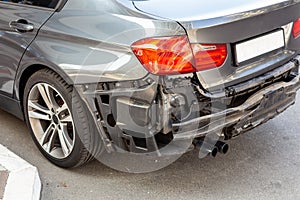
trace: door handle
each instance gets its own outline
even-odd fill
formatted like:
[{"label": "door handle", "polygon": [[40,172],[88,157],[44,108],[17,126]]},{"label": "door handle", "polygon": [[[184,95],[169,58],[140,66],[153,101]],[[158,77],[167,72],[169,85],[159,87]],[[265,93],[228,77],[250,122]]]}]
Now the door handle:
[{"label": "door handle", "polygon": [[34,30],[34,25],[30,23],[26,20],[22,19],[20,19],[16,21],[11,21],[9,24],[10,27],[17,31],[21,33],[30,32]]}]

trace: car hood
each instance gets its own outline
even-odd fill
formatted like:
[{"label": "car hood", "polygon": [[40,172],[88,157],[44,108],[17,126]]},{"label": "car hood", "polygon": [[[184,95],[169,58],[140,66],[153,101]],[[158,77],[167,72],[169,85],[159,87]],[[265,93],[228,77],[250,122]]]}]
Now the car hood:
[{"label": "car hood", "polygon": [[203,0],[143,0],[133,0],[135,7],[139,10],[146,13],[168,19],[179,21],[191,21],[208,19],[231,15],[238,13],[250,11],[255,10],[262,8],[271,6],[277,4],[287,2],[285,3],[290,3],[300,1],[298,0],[285,0],[243,0],[235,1],[215,0],[213,1]]}]

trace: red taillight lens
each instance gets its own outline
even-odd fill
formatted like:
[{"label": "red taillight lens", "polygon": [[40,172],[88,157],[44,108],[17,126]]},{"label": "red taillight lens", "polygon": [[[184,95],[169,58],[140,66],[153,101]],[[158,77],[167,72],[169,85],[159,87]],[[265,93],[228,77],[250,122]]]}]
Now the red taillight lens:
[{"label": "red taillight lens", "polygon": [[296,38],[300,36],[300,18],[294,22],[293,31],[293,37]]},{"label": "red taillight lens", "polygon": [[159,75],[165,75],[178,74],[189,73],[197,71],[211,69],[219,67],[225,62],[227,55],[227,48],[226,44],[190,44],[187,36],[175,36],[173,37],[166,37],[148,38],[140,40],[132,44],[131,48],[143,66],[151,73]]},{"label": "red taillight lens", "polygon": [[195,59],[196,67],[198,71],[211,69],[214,68],[220,67],[225,62],[227,55],[227,48],[226,44],[192,44],[192,47]]},{"label": "red taillight lens", "polygon": [[131,47],[133,51],[143,66],[151,73],[159,75],[179,74],[186,73],[194,72],[195,70],[193,62],[193,55],[190,46],[189,42],[186,36],[177,36],[175,37],[166,37],[152,38],[148,38],[135,42]]}]

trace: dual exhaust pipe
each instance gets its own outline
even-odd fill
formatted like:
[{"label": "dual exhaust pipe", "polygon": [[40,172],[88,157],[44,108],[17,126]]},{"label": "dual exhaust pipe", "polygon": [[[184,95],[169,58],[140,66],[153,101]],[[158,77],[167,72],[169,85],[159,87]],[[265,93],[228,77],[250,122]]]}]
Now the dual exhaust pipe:
[{"label": "dual exhaust pipe", "polygon": [[219,153],[226,154],[229,150],[229,145],[221,141],[213,142],[206,142],[202,140],[195,140],[193,143],[198,150],[200,150],[201,153],[206,154],[204,155],[210,154],[210,156],[215,157]]}]

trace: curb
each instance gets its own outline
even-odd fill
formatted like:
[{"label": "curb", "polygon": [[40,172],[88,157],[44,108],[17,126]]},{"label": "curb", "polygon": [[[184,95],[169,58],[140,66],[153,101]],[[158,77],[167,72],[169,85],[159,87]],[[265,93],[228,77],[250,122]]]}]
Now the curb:
[{"label": "curb", "polygon": [[6,169],[9,173],[4,192],[3,200],[40,200],[41,184],[37,168],[31,165],[27,162],[18,156],[13,153],[4,146],[0,145],[0,165]]}]

